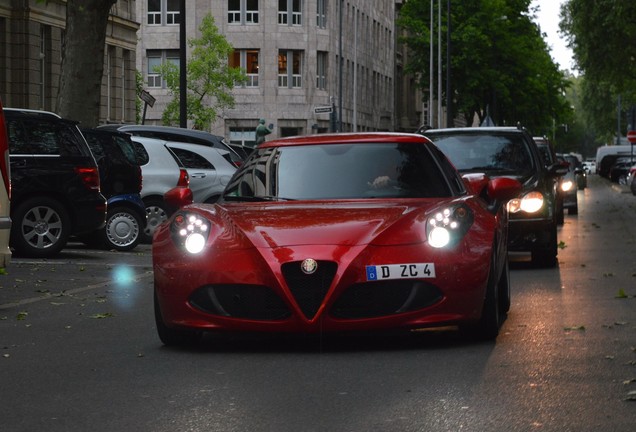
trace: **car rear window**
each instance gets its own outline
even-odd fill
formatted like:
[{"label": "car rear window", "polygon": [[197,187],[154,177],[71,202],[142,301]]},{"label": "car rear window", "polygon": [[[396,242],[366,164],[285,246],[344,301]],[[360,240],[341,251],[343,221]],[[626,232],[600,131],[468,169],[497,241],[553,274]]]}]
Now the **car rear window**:
[{"label": "car rear window", "polygon": [[[449,183],[438,162],[425,145],[361,143],[279,147],[258,149],[248,162],[234,177],[224,195],[232,197],[277,197],[283,199],[328,199],[448,197],[454,195]],[[375,187],[377,179],[386,178],[390,186],[383,189]]]}]

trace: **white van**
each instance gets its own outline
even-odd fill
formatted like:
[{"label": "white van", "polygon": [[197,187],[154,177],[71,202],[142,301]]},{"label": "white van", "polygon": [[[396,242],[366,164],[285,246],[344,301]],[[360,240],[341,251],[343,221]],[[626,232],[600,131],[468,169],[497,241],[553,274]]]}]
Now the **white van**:
[{"label": "white van", "polygon": [[609,175],[609,170],[619,157],[629,157],[633,155],[636,156],[636,148],[629,144],[625,145],[619,145],[603,146],[597,148],[596,161],[596,173],[607,178]]},{"label": "white van", "polygon": [[0,268],[4,268],[9,264],[11,257],[11,251],[9,247],[9,241],[11,228],[10,207],[10,173],[9,152],[7,131],[3,111],[2,101],[0,100],[0,176],[2,179],[0,181]]}]

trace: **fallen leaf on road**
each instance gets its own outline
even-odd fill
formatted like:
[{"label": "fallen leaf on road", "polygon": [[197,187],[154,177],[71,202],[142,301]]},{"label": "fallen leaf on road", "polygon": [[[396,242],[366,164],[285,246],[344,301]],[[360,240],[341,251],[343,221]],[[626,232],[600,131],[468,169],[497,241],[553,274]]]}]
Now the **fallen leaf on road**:
[{"label": "fallen leaf on road", "polygon": [[565,327],[564,330],[567,331],[571,331],[575,330],[580,331],[584,331],[586,330],[585,326],[574,326],[570,327]]},{"label": "fallen leaf on road", "polygon": [[18,313],[16,317],[17,320],[25,320],[28,315],[28,312],[22,311]]},{"label": "fallen leaf on road", "polygon": [[115,316],[111,313],[107,312],[108,313],[102,313],[91,315],[90,318],[95,319],[101,319],[114,317]]}]

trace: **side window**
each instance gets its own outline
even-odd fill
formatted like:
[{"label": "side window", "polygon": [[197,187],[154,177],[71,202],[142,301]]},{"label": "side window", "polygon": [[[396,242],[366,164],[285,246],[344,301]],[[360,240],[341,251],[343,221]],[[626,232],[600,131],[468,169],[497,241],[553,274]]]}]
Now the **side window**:
[{"label": "side window", "polygon": [[199,169],[205,169],[214,170],[215,168],[208,160],[196,153],[181,148],[169,147],[177,156],[186,168]]},{"label": "side window", "polygon": [[133,145],[135,154],[135,157],[138,162],[140,166],[148,164],[149,160],[149,156],[144,146],[141,144],[137,142],[133,141]]},{"label": "side window", "polygon": [[7,131],[8,135],[9,143],[10,154],[14,155],[21,154],[31,154],[32,152],[31,148],[26,137],[25,131],[21,122],[14,120],[7,120]]}]

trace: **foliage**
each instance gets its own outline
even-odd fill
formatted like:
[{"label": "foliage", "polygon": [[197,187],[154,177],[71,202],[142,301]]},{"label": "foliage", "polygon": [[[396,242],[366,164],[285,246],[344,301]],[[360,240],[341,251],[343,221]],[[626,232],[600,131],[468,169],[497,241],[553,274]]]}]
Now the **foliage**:
[{"label": "foliage", "polygon": [[[488,112],[497,125],[513,125],[519,122],[533,131],[550,130],[554,122],[561,123],[571,112],[564,95],[567,80],[552,59],[547,46],[529,8],[530,0],[470,0],[451,2],[451,77],[454,105],[454,112],[462,114],[469,122],[475,117],[481,122]],[[430,0],[409,0],[401,9],[398,25],[406,31],[406,36],[401,39],[409,49],[409,62],[406,66],[406,70],[419,77],[419,86],[427,95],[429,83],[429,52]],[[446,65],[445,35],[443,36],[443,69]],[[446,34],[447,23],[443,22],[442,35]],[[442,16],[445,21],[445,6]],[[433,13],[437,21],[437,10]]]},{"label": "foliage", "polygon": [[[187,72],[187,118],[194,122],[193,129],[209,130],[220,109],[234,107],[234,99],[231,91],[235,85],[245,82],[247,78],[245,72],[238,68],[233,68],[228,65],[228,59],[233,49],[224,36],[219,33],[212,16],[208,14],[203,19],[199,29],[201,37],[189,39],[188,43],[192,51],[186,67]],[[165,125],[178,125],[180,121],[180,81],[179,68],[175,63],[167,62],[155,70],[162,75],[173,98],[168,104],[161,119]]]},{"label": "foliage", "polygon": [[630,106],[636,104],[636,59],[633,53],[636,52],[636,2],[620,0],[567,0],[561,7],[561,30],[566,35],[578,67],[584,76],[581,87],[582,108],[585,112],[585,121],[598,132],[600,140],[611,143],[617,132],[617,110],[619,94],[623,108],[620,113],[621,135],[625,132],[627,121],[626,112]]}]

